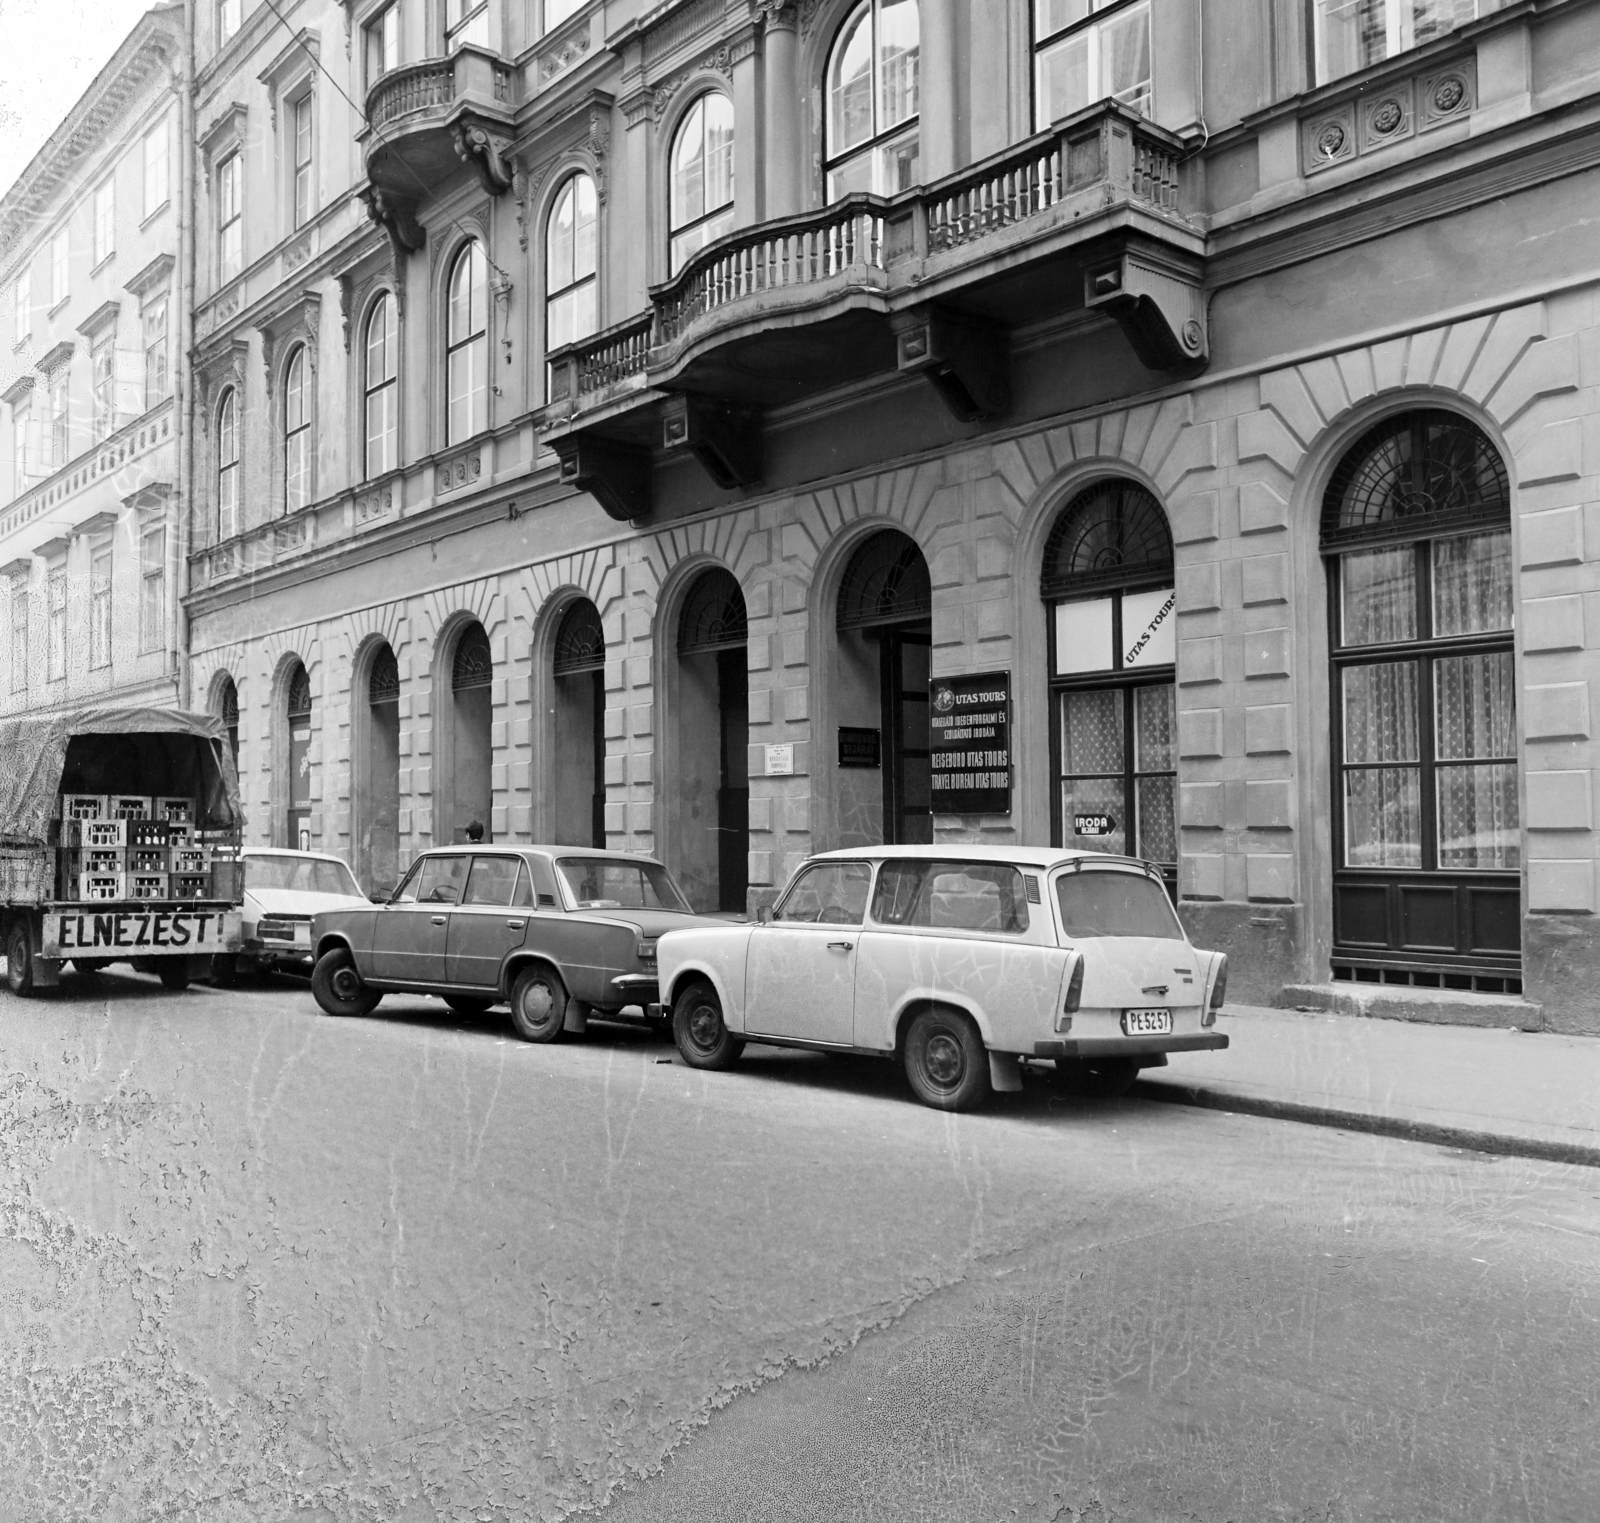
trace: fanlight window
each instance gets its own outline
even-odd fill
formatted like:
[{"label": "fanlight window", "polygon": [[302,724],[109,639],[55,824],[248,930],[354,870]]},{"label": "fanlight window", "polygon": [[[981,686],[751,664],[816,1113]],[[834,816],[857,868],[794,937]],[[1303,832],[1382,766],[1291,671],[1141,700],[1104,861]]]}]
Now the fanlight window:
[{"label": "fanlight window", "polygon": [[851,557],[841,582],[837,619],[839,629],[863,628],[926,619],[931,616],[931,587],[926,560],[914,540],[899,531],[885,530],[871,536]]},{"label": "fanlight window", "polygon": [[594,604],[585,598],[574,602],[563,616],[556,634],[553,667],[555,675],[563,676],[603,670],[606,648],[600,617]]},{"label": "fanlight window", "polygon": [[855,190],[888,195],[908,188],[915,182],[919,155],[918,118],[919,106],[920,24],[917,0],[863,0],[843,25],[829,58],[826,77],[828,101],[827,150],[828,199],[834,200]]},{"label": "fanlight window", "polygon": [[694,253],[732,230],[734,222],[734,113],[730,99],[716,91],[702,95],[687,112],[672,143],[670,192],[671,266],[675,274]]},{"label": "fanlight window", "polygon": [[721,567],[704,572],[691,588],[680,619],[678,646],[680,654],[697,654],[737,648],[747,643],[746,609],[741,589],[733,574]]},{"label": "fanlight window", "polygon": [[239,704],[236,684],[230,678],[224,680],[220,697],[220,713],[226,727],[236,729],[239,723]]},{"label": "fanlight window", "polygon": [[1046,600],[1104,588],[1141,583],[1170,583],[1173,575],[1173,545],[1166,515],[1154,495],[1135,483],[1115,480],[1098,484],[1076,497],[1061,514],[1045,546],[1042,588]]},{"label": "fanlight window", "polygon": [[464,631],[457,644],[452,668],[452,690],[456,692],[490,686],[492,681],[493,665],[488,637],[480,624],[473,623]]},{"label": "fanlight window", "polygon": [[483,431],[487,425],[487,265],[481,244],[472,239],[457,255],[448,285],[447,348],[447,444],[458,443]]},{"label": "fanlight window", "polygon": [[370,479],[393,469],[397,463],[398,367],[397,307],[394,299],[387,293],[379,297],[369,315],[366,328],[364,394],[365,420],[365,476]]},{"label": "fanlight window", "polygon": [[284,500],[285,512],[291,513],[305,507],[310,500],[310,426],[311,404],[306,372],[306,350],[302,344],[294,350],[285,373],[284,392]]},{"label": "fanlight window", "polygon": [[297,665],[289,685],[287,707],[287,714],[290,719],[309,719],[312,713],[312,697],[309,676],[303,665]]},{"label": "fanlight window", "polygon": [[368,680],[368,699],[370,706],[398,702],[400,694],[400,683],[397,660],[391,648],[386,645],[376,656],[371,667]]},{"label": "fanlight window", "polygon": [[237,422],[237,393],[230,387],[223,395],[217,414],[217,537],[220,542],[238,534],[239,484],[239,442]]}]

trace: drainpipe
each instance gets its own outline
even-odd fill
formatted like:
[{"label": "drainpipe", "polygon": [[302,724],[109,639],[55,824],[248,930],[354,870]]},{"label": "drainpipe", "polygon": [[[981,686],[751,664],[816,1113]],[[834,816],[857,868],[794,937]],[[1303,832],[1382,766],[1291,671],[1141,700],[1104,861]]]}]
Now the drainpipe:
[{"label": "drainpipe", "polygon": [[173,403],[179,476],[176,506],[168,518],[175,570],[169,647],[175,668],[178,708],[187,710],[192,707],[188,614],[183,601],[189,589],[188,551],[194,476],[193,389],[190,380],[195,263],[194,250],[194,153],[193,149],[195,0],[185,0],[179,70],[172,84],[178,102],[180,166],[177,214],[178,244],[177,254],[178,290]]}]

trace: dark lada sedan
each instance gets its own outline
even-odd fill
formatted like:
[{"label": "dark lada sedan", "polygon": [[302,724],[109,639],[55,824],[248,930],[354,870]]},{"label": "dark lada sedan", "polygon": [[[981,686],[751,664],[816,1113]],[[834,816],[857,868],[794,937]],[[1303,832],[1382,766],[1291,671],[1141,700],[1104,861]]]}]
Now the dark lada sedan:
[{"label": "dark lada sedan", "polygon": [[438,995],[460,1013],[478,1013],[509,999],[514,1028],[527,1040],[546,1043],[582,1026],[589,1013],[612,1015],[634,1006],[642,1016],[658,1012],[656,942],[663,932],[701,923],[662,864],[635,855],[569,847],[456,847],[435,848],[420,855],[387,903],[322,912],[312,921],[313,991],[321,1009],[332,1015],[360,1015],[370,1011],[387,991]]}]

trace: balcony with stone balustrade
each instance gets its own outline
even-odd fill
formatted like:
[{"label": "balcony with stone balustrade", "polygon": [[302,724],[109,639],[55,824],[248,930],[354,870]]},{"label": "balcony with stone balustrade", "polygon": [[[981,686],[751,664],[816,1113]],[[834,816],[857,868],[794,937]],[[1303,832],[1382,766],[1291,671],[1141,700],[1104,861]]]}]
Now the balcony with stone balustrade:
[{"label": "balcony with stone balustrade", "polygon": [[651,289],[649,309],[551,355],[551,396],[540,423],[569,480],[588,488],[615,517],[638,518],[649,511],[649,452],[686,447],[723,488],[759,480],[761,411],[877,374],[920,373],[958,420],[969,422],[1004,415],[1009,402],[1009,332],[1079,309],[1099,309],[1119,324],[1146,369],[1182,375],[1203,368],[1208,349],[1201,279],[1206,243],[1182,141],[1117,103],[1105,101],[957,175],[890,197],[856,194],[819,209],[738,231],[701,250],[674,278]]}]

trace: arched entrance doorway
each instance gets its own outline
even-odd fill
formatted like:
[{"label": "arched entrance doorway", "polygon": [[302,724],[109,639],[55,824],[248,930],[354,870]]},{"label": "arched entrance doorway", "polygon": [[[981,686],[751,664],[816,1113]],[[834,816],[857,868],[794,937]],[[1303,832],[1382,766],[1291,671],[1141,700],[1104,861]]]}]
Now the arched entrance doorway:
[{"label": "arched entrance doorway", "polygon": [[365,699],[367,704],[364,767],[359,800],[362,825],[357,845],[357,873],[369,892],[391,891],[398,881],[398,833],[400,736],[399,713],[400,683],[397,661],[392,649],[385,643],[374,653],[368,669]]},{"label": "arched entrance doorway", "polygon": [[[885,529],[871,535],[852,554],[841,579],[837,610],[836,708],[840,726],[838,789],[841,845],[932,842],[929,706],[931,639],[931,585],[926,561],[915,541],[901,531]],[[873,776],[873,752],[877,758],[877,775]]]},{"label": "arched entrance doorway", "polygon": [[1520,993],[1520,825],[1518,797],[1509,483],[1504,464],[1487,435],[1465,419],[1442,410],[1417,410],[1386,419],[1361,436],[1341,459],[1324,495],[1320,537],[1329,581],[1333,781],[1333,975],[1338,979]]},{"label": "arched entrance doorway", "polygon": [[451,673],[452,726],[449,816],[442,822],[451,842],[492,839],[492,760],[491,697],[493,665],[488,638],[481,624],[473,620],[462,630],[455,645]]},{"label": "arched entrance doorway", "polygon": [[552,771],[549,781],[553,843],[605,847],[605,643],[599,612],[589,599],[578,599],[565,610],[556,631],[553,656]]},{"label": "arched entrance doorway", "polygon": [[1170,528],[1163,507],[1145,487],[1127,480],[1106,480],[1078,493],[1060,512],[1045,546],[1041,591],[1049,612],[1053,768],[1056,778],[1052,823],[1054,844],[1142,857],[1161,864],[1175,894],[1177,865],[1174,554]]},{"label": "arched entrance doorway", "polygon": [[725,569],[715,568],[702,573],[690,587],[679,619],[677,707],[678,762],[676,867],[685,890],[695,908],[744,912],[748,885],[748,697],[746,608],[738,581]]},{"label": "arched entrance doorway", "polygon": [[286,827],[286,843],[291,849],[310,850],[311,779],[310,775],[313,705],[309,677],[303,665],[297,661],[291,669],[286,686],[286,716],[289,740]]}]

